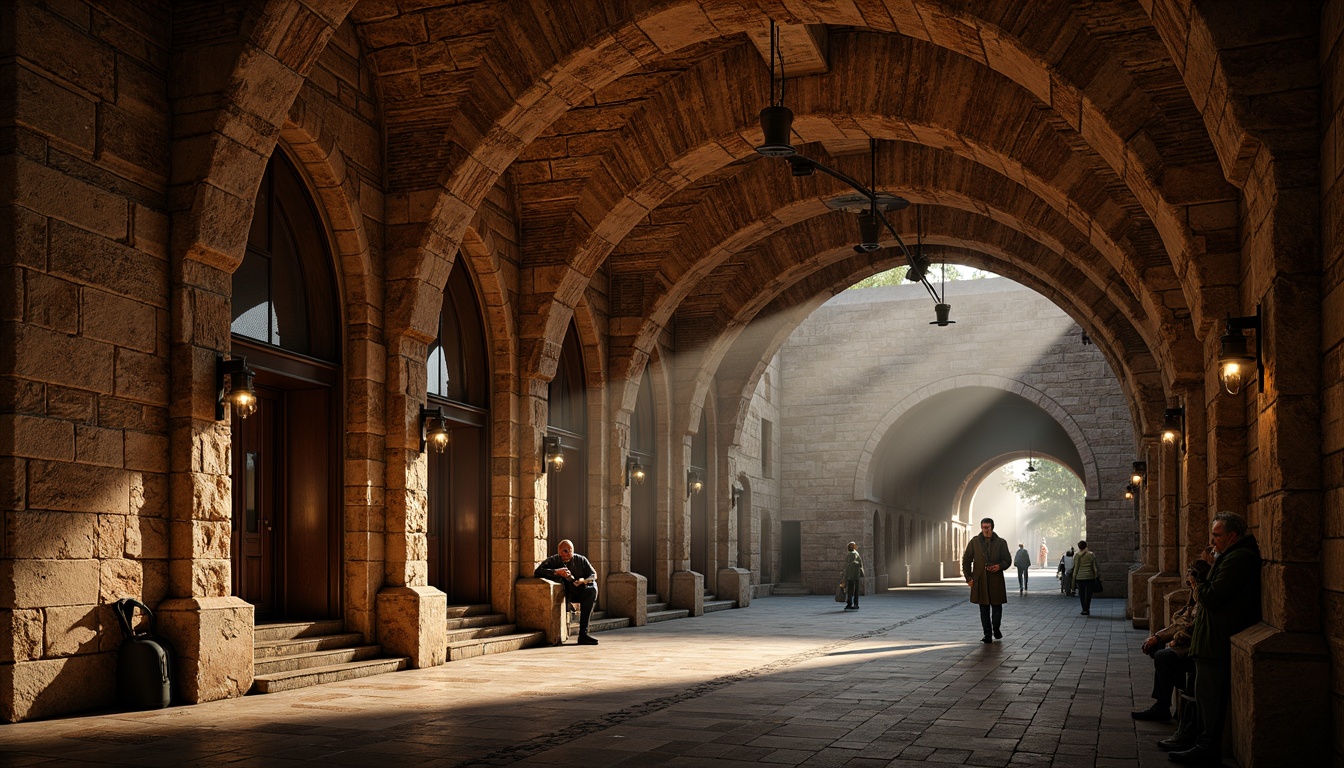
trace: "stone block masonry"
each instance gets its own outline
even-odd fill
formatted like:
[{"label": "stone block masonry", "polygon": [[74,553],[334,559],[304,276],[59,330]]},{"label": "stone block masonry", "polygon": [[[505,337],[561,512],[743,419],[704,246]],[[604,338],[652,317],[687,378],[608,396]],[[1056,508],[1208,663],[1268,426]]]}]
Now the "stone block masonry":
[{"label": "stone block masonry", "polygon": [[[1004,278],[953,283],[948,290],[957,324],[944,328],[927,325],[933,313],[924,290],[916,285],[846,291],[807,317],[779,351],[781,429],[780,519],[801,521],[803,581],[816,594],[832,590],[846,542],[856,540],[867,563],[871,589],[880,575],[898,571],[917,581],[956,573],[966,534],[977,530],[962,508],[928,508],[931,499],[953,499],[955,491],[935,492],[936,479],[924,477],[923,488],[904,488],[897,499],[884,496],[875,449],[892,439],[907,452],[937,439],[933,434],[900,434],[899,415],[916,412],[927,397],[967,387],[987,387],[1018,394],[1064,424],[1084,470],[1089,543],[1104,561],[1104,577],[1118,585],[1137,558],[1138,531],[1132,505],[1121,496],[1136,449],[1126,402],[1116,377],[1096,347],[1082,344],[1079,326],[1046,298]],[[1030,435],[1023,435],[1001,464],[1028,452]]]}]

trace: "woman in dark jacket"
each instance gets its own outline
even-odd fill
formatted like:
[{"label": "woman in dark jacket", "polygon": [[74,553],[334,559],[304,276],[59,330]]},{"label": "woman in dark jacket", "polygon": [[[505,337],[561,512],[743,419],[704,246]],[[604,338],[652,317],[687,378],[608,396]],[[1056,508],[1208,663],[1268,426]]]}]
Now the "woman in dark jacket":
[{"label": "woman in dark jacket", "polygon": [[1073,572],[1073,585],[1079,594],[1082,608],[1081,615],[1090,615],[1090,604],[1095,586],[1095,581],[1099,576],[1099,565],[1095,554],[1087,548],[1087,541],[1078,541],[1078,553],[1075,558]]},{"label": "woman in dark jacket", "polygon": [[970,601],[979,606],[982,626],[984,631],[983,642],[990,643],[996,638],[1003,638],[1000,628],[1003,604],[1007,602],[1004,570],[1012,566],[1012,557],[1006,541],[993,532],[994,522],[990,517],[981,520],[982,533],[969,541],[962,559],[963,572],[970,590]]}]

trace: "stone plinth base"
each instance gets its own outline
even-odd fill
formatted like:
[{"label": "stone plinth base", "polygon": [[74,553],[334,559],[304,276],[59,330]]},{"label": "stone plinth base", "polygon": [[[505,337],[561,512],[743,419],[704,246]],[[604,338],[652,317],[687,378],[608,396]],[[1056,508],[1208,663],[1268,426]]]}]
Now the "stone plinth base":
[{"label": "stone plinth base", "polygon": [[1179,574],[1161,572],[1153,575],[1146,581],[1147,600],[1150,607],[1148,630],[1150,634],[1155,633],[1166,626],[1166,617],[1160,607],[1165,606],[1165,597],[1167,593],[1180,589],[1183,584]]},{"label": "stone plinth base", "polygon": [[1266,624],[1259,624],[1235,636],[1232,641],[1232,686],[1228,728],[1232,738],[1235,757],[1240,765],[1258,768],[1288,768],[1292,766],[1324,766],[1331,763],[1331,715],[1329,686],[1331,677],[1328,647],[1320,634],[1286,633]]},{"label": "stone plinth base", "polygon": [[1134,628],[1148,628],[1150,620],[1150,610],[1149,595],[1146,582],[1157,573],[1156,567],[1142,565],[1129,572],[1127,585],[1128,597],[1126,609],[1126,616],[1132,620]]},{"label": "stone plinth base", "polygon": [[545,632],[547,644],[554,645],[562,644],[569,639],[568,624],[563,585],[556,582],[539,578],[521,578],[515,583],[514,596],[516,614],[515,623],[519,629]]},{"label": "stone plinth base", "polygon": [[643,626],[647,624],[647,580],[643,575],[627,572],[610,573],[606,580],[606,610],[614,616],[629,618],[632,626]]},{"label": "stone plinth base", "polygon": [[874,592],[877,593],[885,592],[889,586],[889,574],[882,574],[875,577],[875,583]]},{"label": "stone plinth base", "polygon": [[116,653],[98,653],[64,658],[21,662],[0,666],[0,722],[12,722],[66,714],[88,709],[106,708],[115,705]]},{"label": "stone plinth base", "polygon": [[377,595],[377,633],[378,641],[387,655],[409,657],[411,668],[422,668],[440,665],[447,661],[447,595],[440,590],[427,586],[384,587]]},{"label": "stone plinth base", "polygon": [[719,599],[735,600],[738,608],[744,608],[750,605],[752,595],[751,572],[745,569],[737,568],[726,568],[720,570],[718,576],[718,590],[716,595]]},{"label": "stone plinth base", "polygon": [[160,603],[155,612],[157,632],[171,642],[174,668],[173,699],[182,703],[197,703],[241,696],[247,693],[253,682],[254,642],[254,606],[237,597],[171,599]]},{"label": "stone plinth base", "polygon": [[693,571],[675,571],[672,576],[670,608],[677,609],[685,609],[690,611],[690,616],[701,616],[704,612],[704,579],[703,575]]}]

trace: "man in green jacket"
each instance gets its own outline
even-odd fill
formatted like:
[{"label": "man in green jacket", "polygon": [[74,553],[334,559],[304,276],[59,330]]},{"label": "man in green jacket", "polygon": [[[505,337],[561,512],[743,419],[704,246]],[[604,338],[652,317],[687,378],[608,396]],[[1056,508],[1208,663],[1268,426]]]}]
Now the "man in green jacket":
[{"label": "man in green jacket", "polygon": [[1006,541],[994,533],[994,520],[985,517],[981,522],[982,533],[969,541],[962,559],[963,572],[970,590],[970,601],[979,605],[982,628],[984,632],[983,643],[992,643],[994,638],[1003,638],[1000,628],[1003,604],[1007,602],[1004,570],[1012,566],[1012,558]]},{"label": "man in green jacket", "polygon": [[1261,555],[1255,538],[1248,534],[1245,520],[1236,514],[1223,512],[1214,516],[1210,539],[1217,556],[1207,578],[1195,580],[1193,595],[1200,606],[1193,624],[1190,654],[1195,664],[1195,697],[1200,719],[1200,734],[1195,746],[1189,750],[1170,753],[1169,758],[1174,762],[1190,765],[1221,765],[1221,748],[1225,717],[1230,697],[1231,663],[1231,637],[1261,621]]}]

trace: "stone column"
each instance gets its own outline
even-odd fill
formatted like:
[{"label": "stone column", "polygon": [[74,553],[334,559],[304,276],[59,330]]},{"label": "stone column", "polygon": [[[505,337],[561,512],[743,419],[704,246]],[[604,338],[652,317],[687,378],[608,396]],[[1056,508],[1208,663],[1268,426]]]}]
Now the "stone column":
[{"label": "stone column", "polygon": [[1316,325],[1301,323],[1301,308],[1318,302],[1314,278],[1279,276],[1262,302],[1265,363],[1263,393],[1257,399],[1259,493],[1248,515],[1265,561],[1262,573],[1262,623],[1234,637],[1232,651],[1233,700],[1228,717],[1237,759],[1244,765],[1323,765],[1329,762],[1330,747],[1322,735],[1329,732],[1331,666],[1326,642],[1321,633],[1321,520],[1320,403],[1317,392],[1319,357]]},{"label": "stone column", "polygon": [[607,513],[607,523],[610,534],[607,550],[609,572],[606,579],[606,609],[613,615],[630,619],[631,626],[644,626],[647,622],[647,576],[631,572],[631,554],[630,489],[625,487],[625,463],[630,441],[630,413],[620,411],[620,402],[613,398],[608,413],[611,448],[605,456],[607,498],[609,502]]},{"label": "stone column", "polygon": [[158,631],[173,643],[176,664],[175,693],[183,702],[195,703],[244,695],[252,684],[254,607],[232,594],[230,550],[232,503],[229,424],[235,416],[227,412],[224,423],[215,421],[217,393],[215,387],[216,357],[230,350],[231,276],[235,264],[220,256],[209,262],[183,256],[173,260],[170,302],[171,342],[170,454],[169,597],[157,607]]},{"label": "stone column", "polygon": [[1161,449],[1160,438],[1145,436],[1141,442],[1141,447],[1137,454],[1137,460],[1145,462],[1147,467],[1144,481],[1136,493],[1136,502],[1138,509],[1140,563],[1129,573],[1128,611],[1135,629],[1147,629],[1153,626],[1160,626],[1163,622],[1154,623],[1150,617],[1154,610],[1149,601],[1148,580],[1159,573],[1157,566],[1158,552],[1156,537],[1158,525],[1156,512],[1160,505],[1159,483],[1155,482],[1160,461]]},{"label": "stone column", "polygon": [[1156,447],[1157,464],[1149,462],[1149,485],[1156,488],[1148,493],[1151,498],[1156,497],[1155,512],[1152,517],[1156,529],[1150,529],[1150,535],[1156,538],[1155,566],[1156,572],[1146,581],[1147,603],[1150,607],[1148,630],[1153,633],[1163,627],[1163,617],[1151,607],[1163,605],[1165,594],[1180,585],[1180,550],[1178,544],[1180,498],[1183,486],[1181,452],[1182,440],[1179,436],[1175,442],[1160,441]]},{"label": "stone column", "polygon": [[418,668],[438,665],[447,661],[447,594],[427,584],[427,462],[419,447],[420,408],[425,402],[427,386],[426,367],[427,343],[404,334],[389,340],[387,375],[388,434],[385,451],[388,483],[386,488],[384,585],[377,594],[377,638],[387,654],[409,657],[411,666]]}]

